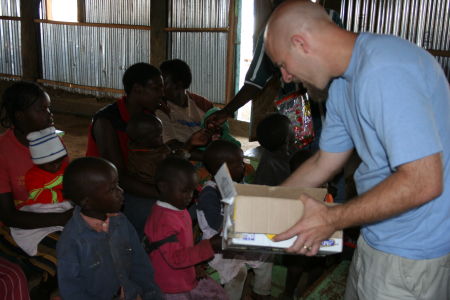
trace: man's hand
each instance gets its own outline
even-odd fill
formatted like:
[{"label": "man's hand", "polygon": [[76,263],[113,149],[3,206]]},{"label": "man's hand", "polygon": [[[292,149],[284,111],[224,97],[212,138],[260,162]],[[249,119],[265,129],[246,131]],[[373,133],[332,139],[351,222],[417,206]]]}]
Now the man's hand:
[{"label": "man's hand", "polygon": [[211,114],[205,121],[206,128],[211,131],[217,131],[220,127],[227,119],[231,117],[229,113],[223,109],[222,109]]},{"label": "man's hand", "polygon": [[272,239],[275,241],[285,240],[297,235],[297,239],[295,242],[286,252],[301,254],[308,256],[315,256],[320,248],[321,242],[329,238],[336,230],[335,226],[331,223],[331,216],[330,212],[332,208],[325,205],[325,204],[318,201],[305,194],[302,194],[299,199],[304,203],[304,214],[300,220],[296,224],[286,231],[277,235]]}]

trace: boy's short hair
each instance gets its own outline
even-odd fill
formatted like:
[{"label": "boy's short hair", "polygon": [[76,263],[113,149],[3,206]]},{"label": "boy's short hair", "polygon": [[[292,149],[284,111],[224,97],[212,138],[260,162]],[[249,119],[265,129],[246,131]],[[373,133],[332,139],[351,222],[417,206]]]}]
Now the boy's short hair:
[{"label": "boy's short hair", "polygon": [[115,168],[113,164],[103,158],[95,157],[83,157],[74,160],[69,164],[64,173],[63,180],[63,194],[64,198],[73,201],[76,205],[82,206],[82,200],[86,197],[91,195],[95,191],[101,175],[106,174],[111,168]]},{"label": "boy's short hair", "polygon": [[282,146],[286,144],[288,139],[290,128],[290,122],[289,118],[281,114],[277,113],[274,113],[267,116],[262,120],[258,123],[256,131],[257,139],[261,146],[270,151],[276,151]]},{"label": "boy's short hair", "polygon": [[161,76],[161,72],[157,68],[150,64],[140,62],[142,63],[137,63],[129,67],[125,72],[122,79],[123,84],[126,95],[130,94],[134,84],[138,84],[142,86],[145,86],[149,80],[155,77]]},{"label": "boy's short hair", "polygon": [[156,170],[155,174],[155,183],[172,181],[177,178],[180,173],[185,174],[195,174],[195,169],[193,165],[188,161],[179,157],[173,156],[169,156],[160,163]]},{"label": "boy's short hair", "polygon": [[144,136],[150,134],[156,134],[157,129],[162,126],[161,120],[152,114],[145,113],[141,113],[132,117],[127,124],[126,131],[128,136],[131,141],[137,141]]},{"label": "boy's short hair", "polygon": [[169,75],[174,83],[181,82],[184,89],[188,89],[192,82],[192,75],[191,70],[187,63],[179,59],[175,59],[171,60],[167,60],[160,65],[160,69],[163,74]]},{"label": "boy's short hair", "polygon": [[218,140],[211,143],[206,149],[203,156],[203,162],[206,168],[211,175],[214,176],[222,165],[224,163],[232,158],[237,153],[242,150],[237,145],[229,141],[223,140]]}]

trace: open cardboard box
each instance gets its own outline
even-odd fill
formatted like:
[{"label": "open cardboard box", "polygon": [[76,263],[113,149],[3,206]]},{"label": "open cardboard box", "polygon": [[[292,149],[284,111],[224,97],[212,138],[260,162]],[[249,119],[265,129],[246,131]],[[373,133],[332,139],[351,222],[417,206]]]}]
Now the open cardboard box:
[{"label": "open cardboard box", "polygon": [[[238,184],[233,182],[227,167],[224,163],[215,176],[216,182],[222,195],[224,204],[223,249],[234,249],[251,250],[261,252],[281,252],[290,247],[295,241],[297,236],[285,241],[275,242],[270,239],[274,236],[286,230],[296,223],[302,216],[304,208],[302,202],[297,199],[304,192],[318,201],[323,201],[327,193],[326,189],[318,188],[301,188],[273,187],[260,185]],[[342,252],[343,244],[343,231],[337,231],[327,240],[323,242],[318,255],[332,254]]]}]

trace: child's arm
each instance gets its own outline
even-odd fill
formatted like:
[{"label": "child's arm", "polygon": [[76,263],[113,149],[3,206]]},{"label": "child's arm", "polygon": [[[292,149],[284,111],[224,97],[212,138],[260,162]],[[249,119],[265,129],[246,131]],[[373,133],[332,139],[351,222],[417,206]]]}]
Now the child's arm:
[{"label": "child's arm", "polygon": [[[141,291],[139,294],[143,300],[149,299],[154,300],[163,299],[161,292],[154,280],[154,273],[153,268],[148,257],[139,241],[137,234],[134,228],[128,220],[126,220],[126,226],[127,224],[132,249],[134,249],[134,254],[132,260],[132,264],[130,280],[134,282],[138,286]],[[125,294],[129,297],[128,293],[125,289]]]},{"label": "child's arm", "polygon": [[[213,249],[209,240],[202,240],[201,242],[191,247],[186,247],[182,241],[172,242],[167,243],[163,245],[156,251],[160,251],[160,252],[165,260],[172,268],[176,269],[189,267],[194,266],[199,263],[207,260],[213,257],[214,253]],[[180,239],[179,229],[174,228],[173,224],[166,224],[161,224],[161,228],[164,228],[160,236],[164,238],[172,235],[176,234],[178,239]]]}]

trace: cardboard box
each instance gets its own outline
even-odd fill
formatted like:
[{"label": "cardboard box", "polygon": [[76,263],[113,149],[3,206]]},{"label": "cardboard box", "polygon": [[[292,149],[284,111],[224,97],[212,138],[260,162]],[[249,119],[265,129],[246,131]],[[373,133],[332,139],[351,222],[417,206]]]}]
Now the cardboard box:
[{"label": "cardboard box", "polygon": [[[292,226],[302,217],[304,209],[303,203],[298,200],[300,194],[305,193],[318,201],[323,201],[327,193],[326,189],[318,188],[294,188],[244,184],[236,184],[232,180],[225,163],[216,174],[215,179],[223,198],[224,205],[223,248],[250,250],[261,252],[280,252],[294,244],[297,236],[285,241],[275,242],[270,239],[274,236],[286,230]],[[338,253],[342,252],[343,242],[343,231],[338,231],[327,240],[323,242],[318,254],[321,255]]]}]

